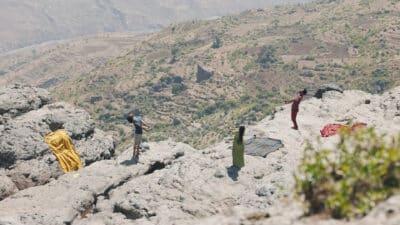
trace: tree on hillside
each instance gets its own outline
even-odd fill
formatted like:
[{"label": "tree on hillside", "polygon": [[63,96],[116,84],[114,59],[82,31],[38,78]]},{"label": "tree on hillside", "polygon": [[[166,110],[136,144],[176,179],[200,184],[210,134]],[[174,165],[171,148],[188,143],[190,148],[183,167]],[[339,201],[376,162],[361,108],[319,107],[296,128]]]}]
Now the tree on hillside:
[{"label": "tree on hillside", "polygon": [[265,46],[263,47],[262,47],[258,55],[257,62],[259,64],[264,68],[269,68],[271,64],[277,63],[279,59],[278,58],[276,55],[276,51],[275,47],[271,46]]},{"label": "tree on hillside", "polygon": [[222,46],[222,42],[220,38],[221,37],[215,37],[215,38],[211,47],[215,49],[220,48]]}]

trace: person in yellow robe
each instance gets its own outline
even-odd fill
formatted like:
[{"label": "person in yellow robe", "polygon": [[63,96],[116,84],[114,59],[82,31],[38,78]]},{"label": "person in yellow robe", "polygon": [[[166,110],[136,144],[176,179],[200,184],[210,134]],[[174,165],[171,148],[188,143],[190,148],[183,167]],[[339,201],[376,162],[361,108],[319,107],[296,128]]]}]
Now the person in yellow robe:
[{"label": "person in yellow robe", "polygon": [[245,130],[245,128],[244,126],[240,126],[239,129],[239,131],[235,132],[233,143],[232,154],[233,162],[233,166],[237,167],[239,169],[243,167],[244,167],[244,145],[243,138]]},{"label": "person in yellow robe", "polygon": [[55,156],[60,166],[64,173],[70,172],[71,171],[75,171],[82,168],[82,163],[80,157],[76,151],[71,139],[65,130],[60,126],[59,129],[51,129],[56,131],[54,131],[45,136],[45,141],[49,146],[53,155]]}]

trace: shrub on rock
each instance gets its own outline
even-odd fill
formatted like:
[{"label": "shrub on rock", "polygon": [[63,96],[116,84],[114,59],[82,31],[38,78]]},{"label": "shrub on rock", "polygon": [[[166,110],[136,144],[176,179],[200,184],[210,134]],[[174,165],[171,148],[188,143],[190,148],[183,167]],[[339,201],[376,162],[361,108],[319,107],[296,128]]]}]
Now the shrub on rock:
[{"label": "shrub on rock", "polygon": [[380,201],[386,199],[399,190],[400,184],[400,133],[398,137],[392,137],[389,142],[383,135],[379,135],[371,128],[369,129],[359,129],[353,133],[342,131],[340,135],[340,140],[337,144],[335,149],[330,149],[316,150],[313,146],[309,145],[306,149],[297,174],[295,175],[296,185],[296,192],[298,196],[302,197],[308,209],[311,214],[326,212],[335,218],[363,216]]}]

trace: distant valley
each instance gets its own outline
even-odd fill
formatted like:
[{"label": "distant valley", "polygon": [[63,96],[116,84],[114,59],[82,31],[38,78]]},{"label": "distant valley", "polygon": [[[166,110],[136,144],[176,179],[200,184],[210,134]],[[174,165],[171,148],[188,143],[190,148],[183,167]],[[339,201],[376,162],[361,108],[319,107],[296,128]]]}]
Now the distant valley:
[{"label": "distant valley", "polygon": [[0,53],[53,40],[60,40],[102,33],[125,32],[147,32],[161,29],[175,22],[194,19],[202,19],[234,13],[253,8],[265,7],[269,5],[304,2],[308,0],[248,0],[244,1],[238,0],[210,0],[206,1],[196,0],[82,0],[17,0],[0,0]]}]

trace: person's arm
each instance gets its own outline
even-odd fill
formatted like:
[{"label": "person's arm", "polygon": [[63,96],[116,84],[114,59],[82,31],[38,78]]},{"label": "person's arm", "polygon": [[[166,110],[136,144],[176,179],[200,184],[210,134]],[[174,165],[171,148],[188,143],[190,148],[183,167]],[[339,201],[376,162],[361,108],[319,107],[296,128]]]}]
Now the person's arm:
[{"label": "person's arm", "polygon": [[285,102],[286,104],[294,102],[296,99],[293,99],[289,100],[285,100]]},{"label": "person's arm", "polygon": [[288,103],[292,103],[297,101],[301,101],[302,96],[301,98],[301,96],[297,96],[293,99],[285,101],[286,105]]},{"label": "person's arm", "polygon": [[143,121],[142,120],[141,126],[144,130],[148,130],[149,128],[149,126]]}]

